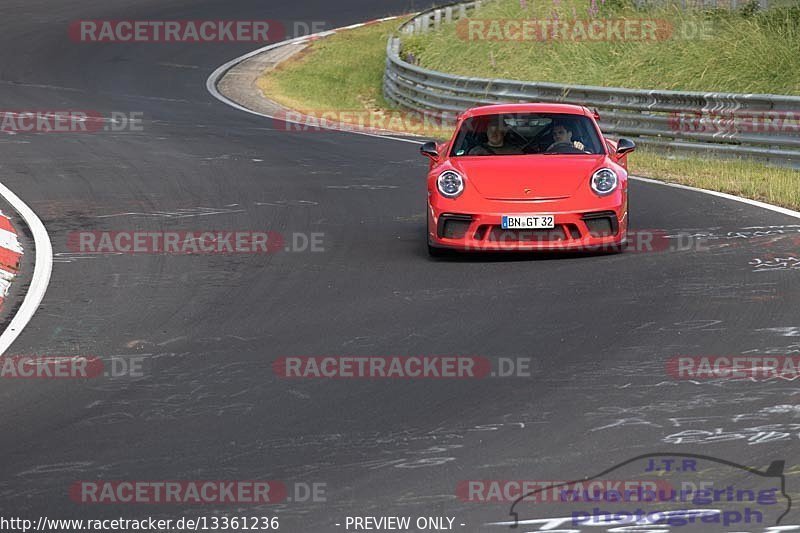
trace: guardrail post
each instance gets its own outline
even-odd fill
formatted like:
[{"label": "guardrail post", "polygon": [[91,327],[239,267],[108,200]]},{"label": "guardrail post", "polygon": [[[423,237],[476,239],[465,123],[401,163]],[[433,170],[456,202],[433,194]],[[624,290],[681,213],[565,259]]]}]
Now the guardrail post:
[{"label": "guardrail post", "polygon": [[422,17],[421,30],[423,32],[427,32],[430,28],[431,22],[431,18],[430,14],[426,14]]},{"label": "guardrail post", "polygon": [[[632,138],[659,151],[717,155],[721,157],[751,157],[800,168],[800,141],[794,129],[793,117],[800,115],[800,97],[780,95],[736,94],[580,86],[543,82],[474,78],[433,71],[414,64],[416,59],[402,57],[401,36],[393,35],[387,45],[387,57],[383,88],[387,100],[400,107],[437,113],[450,113],[480,104],[503,102],[561,102],[598,108],[603,118],[603,126],[607,132]],[[431,30],[431,23],[438,27],[443,21],[452,22],[467,15],[467,9],[479,4],[475,2],[426,11],[404,25],[402,34]],[[683,5],[700,8],[712,1],[736,9],[744,4],[739,0],[680,0]],[[769,0],[758,0],[761,6],[769,6]],[[645,5],[651,0],[641,0]]]}]

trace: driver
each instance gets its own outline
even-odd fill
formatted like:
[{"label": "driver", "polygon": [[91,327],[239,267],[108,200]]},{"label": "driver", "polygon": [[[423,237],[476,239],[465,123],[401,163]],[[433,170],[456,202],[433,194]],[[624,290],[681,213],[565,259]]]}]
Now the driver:
[{"label": "driver", "polygon": [[554,141],[545,151],[552,151],[557,150],[559,145],[563,146],[570,146],[583,151],[585,147],[582,142],[576,140],[572,141],[573,132],[565,123],[559,122],[554,122],[552,133]]},{"label": "driver", "polygon": [[519,147],[510,144],[506,142],[506,134],[508,129],[502,117],[493,117],[487,128],[487,142],[475,146],[469,151],[468,155],[520,155],[521,151]]}]

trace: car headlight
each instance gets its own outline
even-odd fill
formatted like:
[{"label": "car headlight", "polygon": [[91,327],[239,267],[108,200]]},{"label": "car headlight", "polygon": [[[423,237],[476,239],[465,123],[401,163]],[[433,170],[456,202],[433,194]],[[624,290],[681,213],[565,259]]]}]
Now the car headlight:
[{"label": "car headlight", "polygon": [[464,189],[464,181],[461,175],[456,172],[451,170],[447,170],[439,175],[437,179],[437,189],[442,195],[448,198],[454,198],[460,195]]},{"label": "car headlight", "polygon": [[612,193],[617,188],[619,181],[616,172],[608,168],[602,168],[593,173],[590,182],[592,190],[599,195],[603,196]]}]

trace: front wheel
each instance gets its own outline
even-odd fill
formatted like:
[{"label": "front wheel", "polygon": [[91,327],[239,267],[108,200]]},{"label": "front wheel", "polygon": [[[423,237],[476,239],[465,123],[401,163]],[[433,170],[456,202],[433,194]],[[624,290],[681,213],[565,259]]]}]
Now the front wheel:
[{"label": "front wheel", "polygon": [[[434,247],[428,241],[427,247],[429,256],[433,258],[441,258],[447,256],[447,250],[442,248]],[[426,221],[426,242],[429,238],[430,232],[430,221],[428,218]]]},{"label": "front wheel", "polygon": [[625,241],[621,243],[610,246],[608,252],[611,254],[616,254],[624,252],[628,248],[630,223],[630,215],[628,210],[625,215]]},{"label": "front wheel", "polygon": [[606,250],[608,254],[618,254],[623,252],[627,249],[628,245],[628,241],[627,240],[623,242],[609,246]]},{"label": "front wheel", "polygon": [[446,257],[450,254],[449,250],[442,248],[435,247],[428,244],[428,253],[430,257],[435,258],[441,258]]}]

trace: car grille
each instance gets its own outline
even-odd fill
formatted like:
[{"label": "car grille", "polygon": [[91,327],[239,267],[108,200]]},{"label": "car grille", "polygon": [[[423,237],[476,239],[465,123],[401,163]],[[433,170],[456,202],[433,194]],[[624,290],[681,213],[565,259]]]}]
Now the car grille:
[{"label": "car grille", "polygon": [[472,217],[468,215],[444,214],[439,218],[438,234],[439,238],[462,239],[466,234],[472,221]]},{"label": "car grille", "polygon": [[581,217],[588,229],[591,236],[596,237],[604,237],[616,235],[619,230],[616,214],[612,211],[602,211],[600,212],[586,213]]},{"label": "car grille", "polygon": [[489,225],[481,226],[476,233],[475,238],[480,240],[484,240],[500,242],[519,242],[523,243],[544,242],[556,242],[580,238],[580,233],[575,225],[567,224],[562,225],[557,225],[552,229],[505,229],[496,225]]},{"label": "car grille", "polygon": [[[553,229],[504,229],[499,225],[486,224],[478,226],[472,238],[477,241],[520,243],[546,243],[559,242],[583,239],[585,230],[581,230],[576,223],[557,224]],[[615,212],[611,211],[585,213],[581,218],[588,230],[588,234],[594,237],[607,237],[617,235],[619,231],[619,226]],[[462,239],[466,236],[473,221],[473,216],[467,215],[450,213],[441,215],[438,222],[437,234],[440,238],[455,239]]]}]

